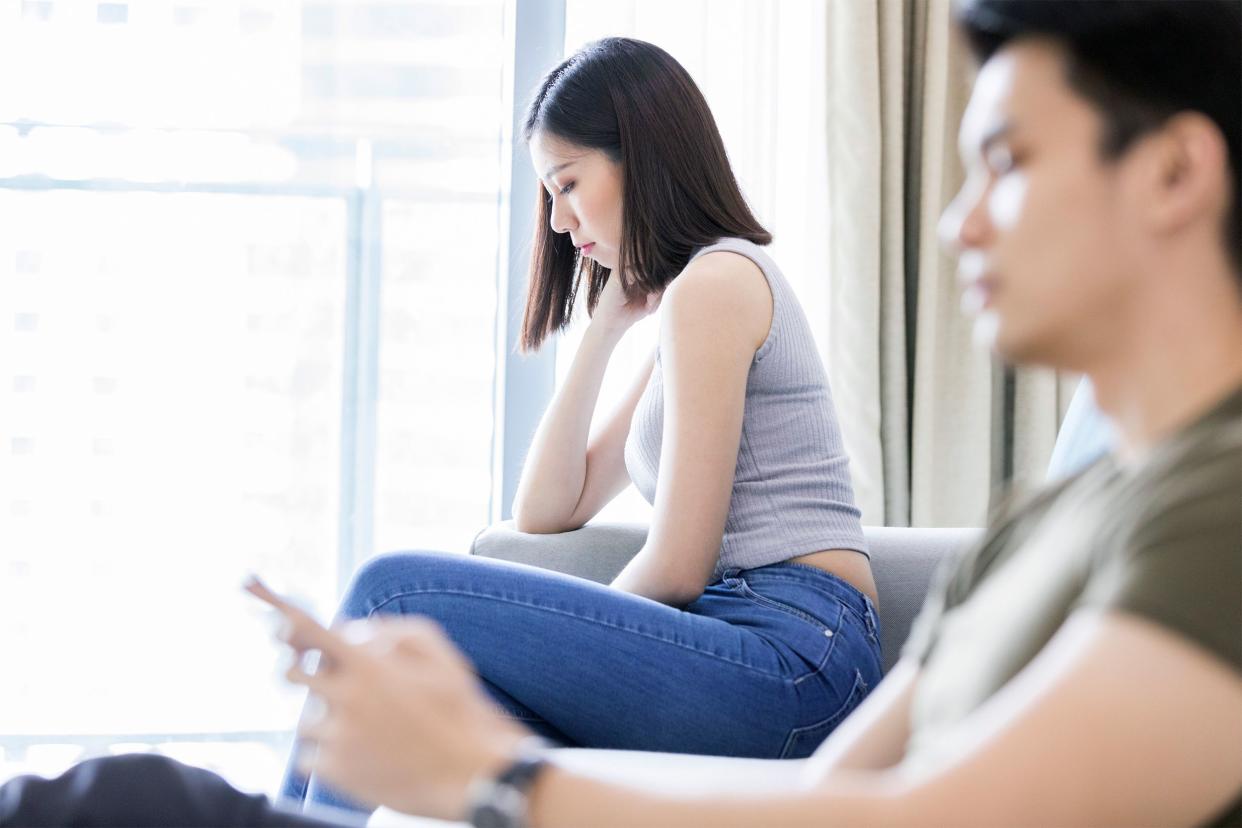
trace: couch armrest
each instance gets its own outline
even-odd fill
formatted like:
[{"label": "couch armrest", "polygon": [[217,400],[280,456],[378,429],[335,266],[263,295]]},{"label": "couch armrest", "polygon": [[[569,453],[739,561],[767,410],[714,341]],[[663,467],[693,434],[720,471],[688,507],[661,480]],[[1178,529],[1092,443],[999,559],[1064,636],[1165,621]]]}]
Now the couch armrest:
[{"label": "couch armrest", "polygon": [[607,523],[589,524],[575,531],[552,534],[530,534],[517,531],[510,520],[486,528],[475,537],[469,554],[531,565],[606,584],[610,583],[646,542],[647,527],[642,524]]}]

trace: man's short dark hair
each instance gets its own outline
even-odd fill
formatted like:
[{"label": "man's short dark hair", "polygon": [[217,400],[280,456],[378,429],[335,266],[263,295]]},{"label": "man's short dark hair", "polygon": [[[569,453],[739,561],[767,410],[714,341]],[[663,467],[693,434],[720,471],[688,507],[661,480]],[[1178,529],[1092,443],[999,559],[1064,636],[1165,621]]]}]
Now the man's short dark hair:
[{"label": "man's short dark hair", "polygon": [[1226,220],[1225,241],[1237,273],[1242,280],[1242,24],[1242,0],[960,0],[957,16],[980,63],[1017,38],[1044,36],[1061,44],[1067,52],[1067,80],[1070,86],[1098,109],[1106,125],[1101,150],[1105,158],[1117,158],[1138,138],[1159,127],[1176,114],[1193,110],[1213,120],[1227,142],[1233,198]]}]

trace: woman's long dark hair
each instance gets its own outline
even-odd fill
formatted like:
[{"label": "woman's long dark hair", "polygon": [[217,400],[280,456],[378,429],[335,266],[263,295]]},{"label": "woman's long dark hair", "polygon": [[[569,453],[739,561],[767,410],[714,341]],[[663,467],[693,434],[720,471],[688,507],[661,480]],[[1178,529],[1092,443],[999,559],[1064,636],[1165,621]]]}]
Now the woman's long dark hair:
[{"label": "woman's long dark hair", "polygon": [[[527,143],[537,131],[581,147],[600,150],[620,165],[623,182],[622,231],[618,268],[626,280],[623,286],[631,301],[662,289],[683,269],[694,251],[723,237],[740,237],[761,245],[771,242],[771,235],[758,222],[744,200],[730,166],[720,134],[703,95],[685,69],[665,51],[649,43],[627,38],[608,38],[586,45],[545,76],[528,109],[524,132]],[[610,271],[598,263],[579,256],[567,233],[555,233],[550,226],[552,196],[540,186],[521,349],[531,351],[569,323],[583,274],[588,278],[588,310],[593,312]]]}]

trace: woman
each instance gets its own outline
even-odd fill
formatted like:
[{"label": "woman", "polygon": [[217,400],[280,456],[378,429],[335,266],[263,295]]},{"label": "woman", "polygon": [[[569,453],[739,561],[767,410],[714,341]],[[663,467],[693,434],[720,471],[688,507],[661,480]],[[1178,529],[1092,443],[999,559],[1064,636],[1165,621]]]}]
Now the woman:
[{"label": "woman", "polygon": [[[806,757],[881,677],[874,585],[828,386],[807,322],[788,283],[762,248],[771,238],[746,207],[706,102],[686,71],[661,48],[617,37],[590,44],[548,73],[529,107],[524,133],[542,186],[522,342],[528,350],[567,325],[584,279],[591,319],[570,371],[534,437],[513,507],[517,529],[539,534],[580,528],[632,480],[655,509],[645,546],[609,587],[536,569],[461,556],[418,552],[382,556],[363,566],[345,595],[340,620],[414,613],[435,619],[472,661],[486,689],[506,713],[552,741],[570,745],[777,758]],[[592,436],[588,432],[606,364],[624,332],[661,307],[659,345],[624,400]],[[284,795],[342,806],[349,803],[291,772]]]}]

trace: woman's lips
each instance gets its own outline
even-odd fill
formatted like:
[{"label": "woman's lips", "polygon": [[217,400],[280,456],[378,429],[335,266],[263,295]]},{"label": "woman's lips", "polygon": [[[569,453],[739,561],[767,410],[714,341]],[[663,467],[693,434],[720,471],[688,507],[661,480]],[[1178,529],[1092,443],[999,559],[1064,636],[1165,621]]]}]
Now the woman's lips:
[{"label": "woman's lips", "polygon": [[580,247],[580,252],[584,255],[589,255],[593,248],[595,243],[589,243]]}]

